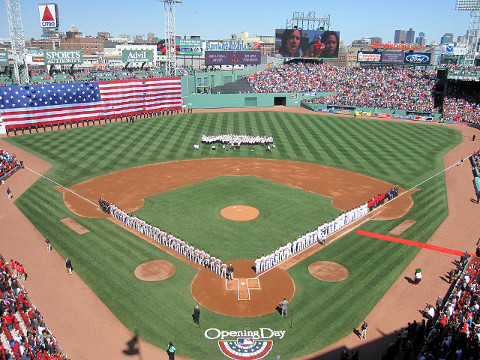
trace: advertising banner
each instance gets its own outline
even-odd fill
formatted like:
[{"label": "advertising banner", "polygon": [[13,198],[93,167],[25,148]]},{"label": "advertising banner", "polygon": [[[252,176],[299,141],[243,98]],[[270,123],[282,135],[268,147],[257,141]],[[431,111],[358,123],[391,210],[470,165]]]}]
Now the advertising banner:
[{"label": "advertising banner", "polygon": [[44,51],[44,65],[57,64],[83,64],[83,51],[79,50],[64,50],[62,51]]},{"label": "advertising banner", "polygon": [[275,57],[287,57],[310,58],[338,58],[338,54],[340,41],[340,32],[328,30],[311,30],[289,29],[276,29],[275,36]]},{"label": "advertising banner", "polygon": [[316,110],[319,112],[333,113],[335,111],[332,109],[322,109],[320,108]]},{"label": "advertising banner", "polygon": [[404,52],[383,52],[382,55],[382,63],[395,64],[403,64],[404,62]]},{"label": "advertising banner", "polygon": [[405,50],[419,50],[421,49],[421,45],[417,44],[409,44],[399,43],[401,44],[396,43],[392,44],[392,43],[385,44],[379,43],[372,43],[369,48],[376,49],[384,49]]},{"label": "advertising banner", "polygon": [[411,120],[412,118],[412,116],[410,115],[394,115],[394,118],[398,119],[402,119]]},{"label": "advertising banner", "polygon": [[425,121],[433,121],[433,117],[419,116],[414,116],[414,120]]},{"label": "advertising banner", "polygon": [[9,65],[8,56],[8,52],[6,51],[0,51],[0,66],[7,66]]},{"label": "advertising banner", "polygon": [[391,118],[391,114],[381,113],[374,113],[374,116],[378,117],[382,117]]},{"label": "advertising banner", "polygon": [[357,60],[358,62],[371,63],[380,63],[382,59],[382,53],[380,52],[369,52],[361,51],[357,53]]},{"label": "advertising banner", "polygon": [[431,61],[431,53],[406,53],[405,56],[404,62],[405,64],[414,65],[429,65]]},{"label": "advertising banner", "polygon": [[122,50],[122,63],[149,62],[153,62],[153,50]]},{"label": "advertising banner", "polygon": [[38,6],[40,19],[40,24],[42,28],[57,28],[59,27],[58,18],[59,20],[58,13],[58,8],[57,4],[52,3],[50,4],[41,4]]},{"label": "advertising banner", "polygon": [[194,39],[176,39],[176,43],[177,51],[178,55],[182,55],[201,56],[202,54],[202,40]]},{"label": "advertising banner", "polygon": [[205,51],[222,50],[238,51],[243,50],[243,51],[250,50],[258,50],[260,46],[260,43],[254,42],[246,43],[242,41],[223,41],[217,40],[219,41],[205,41]]},{"label": "advertising banner", "polygon": [[371,112],[359,111],[355,111],[356,116],[357,115],[364,116],[371,116]]},{"label": "advertising banner", "polygon": [[205,51],[205,66],[222,65],[257,65],[261,63],[261,51]]},{"label": "advertising banner", "polygon": [[336,111],[335,112],[335,113],[340,114],[346,114],[351,115],[352,113],[351,111],[347,110],[338,110]]}]

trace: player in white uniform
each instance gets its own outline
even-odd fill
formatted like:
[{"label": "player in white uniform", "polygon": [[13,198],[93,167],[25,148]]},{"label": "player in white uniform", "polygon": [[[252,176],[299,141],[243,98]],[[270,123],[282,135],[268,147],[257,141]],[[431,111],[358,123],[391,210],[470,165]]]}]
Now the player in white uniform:
[{"label": "player in white uniform", "polygon": [[255,261],[255,266],[257,276],[259,274],[261,270],[260,271],[261,258],[257,258]]},{"label": "player in white uniform", "polygon": [[227,265],[224,263],[222,263],[221,266],[221,277],[226,278],[227,276]]}]

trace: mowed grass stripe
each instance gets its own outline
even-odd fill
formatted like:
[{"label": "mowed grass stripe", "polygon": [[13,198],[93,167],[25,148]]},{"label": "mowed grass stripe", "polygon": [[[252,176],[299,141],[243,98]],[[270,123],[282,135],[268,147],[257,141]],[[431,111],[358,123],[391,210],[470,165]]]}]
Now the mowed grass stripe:
[{"label": "mowed grass stripe", "polygon": [[279,118],[279,124],[283,132],[283,136],[288,139],[289,145],[286,151],[293,151],[294,158],[299,159],[305,159],[305,155],[299,145],[300,139],[289,122],[292,120],[288,113],[281,113],[281,115]]},{"label": "mowed grass stripe", "polygon": [[295,121],[294,117],[292,117],[291,122],[297,134],[299,134],[299,138],[301,139],[303,151],[306,156],[306,161],[310,162],[314,162],[318,154],[316,150],[317,146],[318,146],[317,141],[314,140],[310,131],[308,131],[306,124],[310,122],[308,119],[304,119],[304,121]]},{"label": "mowed grass stripe", "polygon": [[285,124],[295,142],[296,147],[295,145],[294,149],[298,149],[297,153],[299,157],[303,159],[307,162],[313,162],[313,157],[311,154],[308,145],[310,144],[305,141],[304,134],[299,123],[301,123],[303,119],[299,121],[295,121],[295,117],[293,113],[288,113],[285,115],[286,119]]}]

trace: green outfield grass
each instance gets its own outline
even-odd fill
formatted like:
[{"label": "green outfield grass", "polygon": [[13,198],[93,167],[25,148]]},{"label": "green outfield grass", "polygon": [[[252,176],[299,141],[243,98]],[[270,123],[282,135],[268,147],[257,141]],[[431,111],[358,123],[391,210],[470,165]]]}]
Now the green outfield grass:
[{"label": "green outfield grass", "polygon": [[[294,322],[292,328],[276,313],[256,318],[231,318],[202,309],[202,331],[194,327],[191,318],[194,301],[190,293],[190,284],[195,274],[195,270],[105,219],[86,219],[71,213],[64,204],[60,193],[53,189],[54,184],[41,178],[15,202],[42,234],[50,238],[54,247],[62,256],[71,258],[76,271],[83,280],[127,327],[149,342],[162,348],[170,341],[175,341],[179,355],[197,359],[224,359],[216,341],[204,339],[204,329],[236,330],[268,328],[287,331],[283,340],[275,340],[272,354],[288,359],[318,350],[351,333],[352,328],[357,327],[418,252],[417,248],[349,234],[289,270],[297,288],[291,306],[294,312]],[[116,123],[12,137],[6,140],[50,162],[53,166],[46,175],[64,186],[69,186],[103,174],[139,165],[176,160],[216,157],[270,158],[315,163],[349,170],[380,179],[408,189],[444,169],[443,155],[461,141],[461,132],[445,127],[317,115],[274,112],[231,112],[227,113],[183,114],[155,119],[144,119],[129,123]],[[323,217],[331,217],[336,210],[329,210],[321,197],[252,177],[236,178],[221,177],[204,183],[179,189],[147,199],[146,206],[135,213],[178,232],[187,239],[199,229],[201,240],[210,251],[226,259],[238,258],[238,248],[229,249],[221,246],[218,235],[222,229],[209,230],[209,222],[221,228],[226,221],[213,215],[219,208],[233,200],[263,205],[260,200],[265,197],[264,226],[272,230],[279,226],[286,226],[289,238],[298,230],[307,231]],[[401,236],[415,241],[426,242],[448,214],[444,175],[440,175],[420,186],[420,190],[412,196],[416,204],[404,218],[390,221],[371,221],[360,227],[367,231],[386,233],[407,218],[417,222]],[[201,134],[231,133],[274,136],[276,148],[268,154],[263,147],[244,146],[238,151],[211,151],[209,146],[201,146],[199,151],[193,150],[193,144],[200,143]],[[141,263],[156,259],[167,259],[177,267],[173,278],[159,282],[143,282],[135,278],[133,271]],[[334,283],[320,282],[308,274],[308,265],[319,260],[337,261],[348,269],[350,275],[345,281]],[[91,231],[87,235],[78,235],[58,220],[70,217]],[[210,197],[209,216],[199,216],[198,206]],[[242,192],[232,193],[218,187],[233,180]],[[303,218],[286,223],[287,209]],[[264,236],[264,230],[249,229],[249,237]],[[191,219],[180,227],[178,220],[186,212]],[[259,253],[252,251],[243,254],[252,258]],[[239,232],[246,223],[237,225]],[[273,208],[283,215],[270,212]],[[159,209],[154,216],[151,209]],[[287,198],[288,206],[282,203]]]},{"label": "green outfield grass", "polygon": [[[211,180],[185,187],[147,198],[144,205],[135,215],[167,232],[189,241],[197,248],[204,249],[226,261],[237,259],[253,259],[263,254],[269,253],[288,242],[296,239],[300,235],[338,216],[341,212],[331,206],[331,199],[252,176],[241,177],[223,176]],[[247,205],[258,209],[260,213],[255,220],[243,222],[227,220],[220,215],[221,209],[233,205]]]}]

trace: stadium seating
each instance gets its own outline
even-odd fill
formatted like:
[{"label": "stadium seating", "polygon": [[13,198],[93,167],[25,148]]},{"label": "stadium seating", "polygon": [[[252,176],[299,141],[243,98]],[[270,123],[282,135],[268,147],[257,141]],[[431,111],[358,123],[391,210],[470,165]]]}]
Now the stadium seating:
[{"label": "stadium seating", "polygon": [[68,74],[55,74],[53,77],[53,82],[56,83],[66,83],[73,82],[74,80],[73,76]]},{"label": "stadium seating", "polygon": [[[46,326],[40,313],[32,303],[17,276],[17,271],[13,269],[7,262],[4,257],[0,253],[0,315],[1,319],[0,328],[1,332],[0,337],[0,359],[52,359],[65,360],[67,357],[60,348],[54,336]],[[13,259],[10,263],[14,264]]]},{"label": "stadium seating", "polygon": [[405,110],[425,113],[434,112],[433,92],[436,76],[435,71],[419,71],[412,69],[360,68],[344,68],[323,64],[299,62],[283,64],[273,68],[268,68],[260,72],[248,75],[247,78],[255,91],[264,93],[287,92],[332,92],[336,95],[320,97],[314,97],[306,102],[340,106],[366,107]]},{"label": "stadium seating", "polygon": [[5,75],[0,75],[0,86],[7,86],[12,84],[12,81],[10,77]]}]

